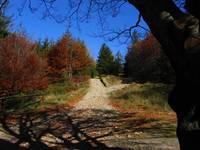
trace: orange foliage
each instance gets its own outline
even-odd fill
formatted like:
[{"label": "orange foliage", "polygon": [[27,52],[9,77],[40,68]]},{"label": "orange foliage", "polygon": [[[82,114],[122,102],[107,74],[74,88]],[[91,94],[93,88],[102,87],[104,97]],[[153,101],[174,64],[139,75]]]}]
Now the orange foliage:
[{"label": "orange foliage", "polygon": [[43,60],[41,60],[34,50],[35,49],[35,45],[24,36],[20,34],[11,34],[1,41],[0,46],[0,95],[10,95],[15,94],[21,92],[28,92],[39,89],[43,89],[47,87],[48,85],[46,74],[45,72],[46,64]]},{"label": "orange foliage", "polygon": [[92,60],[90,58],[88,52],[87,54],[87,49],[83,42],[82,42],[78,40],[79,41],[74,41],[72,44],[72,48],[73,48],[72,52],[73,52],[71,59],[71,63],[70,61],[72,68],[73,73],[75,71],[80,71],[84,69],[86,68],[84,67],[86,67],[92,63]]},{"label": "orange foliage", "polygon": [[61,39],[54,45],[52,49],[48,55],[48,70],[51,81],[52,82],[56,82],[60,80],[62,75],[68,70],[69,66],[69,53],[70,49],[69,45],[71,45],[71,40],[72,40],[70,35],[65,35],[67,36],[62,37],[62,39]]},{"label": "orange foliage", "polygon": [[72,39],[71,35],[70,34],[66,34],[53,46],[52,50],[49,54],[48,56],[49,74],[51,82],[55,82],[62,81],[62,77],[65,73],[71,80],[73,74],[75,73],[83,70],[91,64],[92,62],[88,54],[87,49],[83,42],[80,42],[82,41]]}]

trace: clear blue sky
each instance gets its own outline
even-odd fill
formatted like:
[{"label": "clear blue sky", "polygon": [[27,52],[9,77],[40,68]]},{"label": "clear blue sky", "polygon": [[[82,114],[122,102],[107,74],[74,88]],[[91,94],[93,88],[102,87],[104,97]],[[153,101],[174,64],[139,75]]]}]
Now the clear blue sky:
[{"label": "clear blue sky", "polygon": [[[56,21],[52,19],[44,19],[46,20],[41,19],[42,14],[41,12],[31,13],[27,6],[24,10],[22,15],[19,15],[18,10],[21,6],[20,4],[19,6],[19,0],[12,0],[7,11],[8,15],[12,15],[13,21],[12,30],[16,31],[25,30],[31,39],[36,40],[41,39],[48,38],[55,41],[61,37],[66,31],[67,27],[66,23],[56,23]],[[84,41],[87,46],[92,57],[96,59],[98,55],[98,52],[102,44],[105,43],[111,48],[114,54],[119,50],[124,56],[126,52],[128,44],[123,44],[121,43],[117,40],[109,42],[108,40],[104,40],[103,38],[96,38],[92,36],[94,32],[95,33],[100,34],[100,32],[97,20],[93,18],[87,23],[81,24],[81,31],[77,30],[76,27],[70,29],[70,31],[75,38],[79,38]],[[121,9],[121,13],[116,17],[109,17],[109,21],[106,23],[110,24],[110,28],[121,28],[128,27],[132,25],[134,25],[137,20],[138,13],[136,9],[131,6],[127,4]],[[65,13],[65,10],[60,9],[60,13]],[[142,20],[141,25],[146,26],[144,22]],[[63,5],[59,6],[60,7]]]}]

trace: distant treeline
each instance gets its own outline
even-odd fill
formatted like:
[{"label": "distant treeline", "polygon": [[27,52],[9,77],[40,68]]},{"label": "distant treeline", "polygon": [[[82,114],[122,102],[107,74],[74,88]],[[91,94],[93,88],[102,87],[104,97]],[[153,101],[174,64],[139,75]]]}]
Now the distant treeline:
[{"label": "distant treeline", "polygon": [[148,82],[146,81],[156,82],[173,83],[175,80],[174,71],[170,64],[168,59],[161,47],[159,43],[154,37],[152,34],[146,34],[145,38],[141,39],[139,36],[139,33],[135,32],[133,34],[133,41],[129,47],[127,53],[124,60],[120,51],[117,52],[115,57],[114,57],[111,49],[105,44],[102,45],[99,54],[96,67],[99,74],[102,75],[119,75],[127,77],[132,78],[132,81],[141,82]]}]

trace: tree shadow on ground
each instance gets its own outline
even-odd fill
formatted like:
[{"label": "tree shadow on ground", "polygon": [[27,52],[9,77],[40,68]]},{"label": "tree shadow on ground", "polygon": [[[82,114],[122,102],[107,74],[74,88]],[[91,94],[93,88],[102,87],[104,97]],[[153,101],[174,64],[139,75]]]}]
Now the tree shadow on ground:
[{"label": "tree shadow on ground", "polygon": [[[152,122],[156,122],[156,120],[149,120],[145,118],[135,118],[133,113],[120,113],[115,111],[99,110],[83,110],[71,111],[65,108],[57,108],[53,109],[48,109],[32,112],[28,112],[21,114],[9,115],[5,115],[5,114],[1,116],[1,125],[2,131],[0,133],[1,138],[0,143],[0,149],[2,150],[6,149],[13,150],[23,149],[40,150],[63,149],[98,150],[123,150],[130,149],[132,148],[123,145],[119,147],[112,143],[113,139],[117,140],[124,139],[134,139],[137,132],[141,131],[150,130],[154,131],[154,129],[158,128],[158,123],[157,125],[145,128],[145,124]],[[1,135],[2,132],[11,136],[10,140],[4,140]],[[167,133],[167,128],[165,130]]]}]

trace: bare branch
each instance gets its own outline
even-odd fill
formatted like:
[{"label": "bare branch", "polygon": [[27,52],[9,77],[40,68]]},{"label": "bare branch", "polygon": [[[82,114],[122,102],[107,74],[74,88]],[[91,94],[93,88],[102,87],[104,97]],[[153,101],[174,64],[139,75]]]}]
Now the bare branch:
[{"label": "bare branch", "polygon": [[5,8],[9,1],[7,0],[3,0],[2,2],[1,0],[0,7],[0,13],[2,13],[4,8]]},{"label": "bare branch", "polygon": [[27,1],[28,0],[24,0],[24,1],[21,6],[18,10],[19,15],[22,16],[22,14],[26,5]]},{"label": "bare branch", "polygon": [[43,3],[45,7],[47,14],[47,16],[44,16],[44,18],[48,16],[49,17],[56,21],[57,23],[61,23],[65,21],[65,19],[58,19],[51,11],[49,6],[48,5],[49,3],[51,7],[53,2],[54,4],[55,0],[52,0],[48,1],[48,4],[46,0],[42,0]]},{"label": "bare branch", "polygon": [[[68,13],[67,11],[64,16],[58,17],[58,12],[53,9],[56,5],[52,5],[58,0],[39,0],[42,2],[43,6],[45,9],[45,13],[43,17],[44,18],[49,17],[56,21],[58,23],[67,22],[69,28],[75,23],[77,29],[81,30],[80,25],[81,23],[86,22],[93,16],[97,20],[102,33],[101,37],[105,37],[107,36],[110,41],[118,39],[118,41],[121,37],[124,38],[126,42],[132,38],[132,33],[133,29],[138,28],[140,28],[146,31],[150,31],[141,25],[140,26],[141,18],[141,14],[139,14],[136,23],[132,26],[128,28],[116,30],[110,30],[108,29],[109,25],[106,20],[107,16],[109,16],[116,17],[119,13],[122,6],[128,2],[127,0],[87,0],[89,1],[77,0],[78,1],[68,0],[66,1]],[[23,7],[21,8],[25,7],[26,3],[25,2],[29,1],[29,5],[28,6],[29,8],[33,13],[35,9],[33,7],[31,3],[32,0],[27,0],[25,0]],[[106,33],[104,32],[109,31]]]},{"label": "bare branch", "polygon": [[121,43],[127,43],[130,39],[130,37],[132,41],[133,40],[132,33],[133,29],[138,28],[140,28],[146,31],[146,32],[150,32],[150,30],[140,25],[141,19],[142,17],[140,13],[138,16],[138,18],[135,24],[135,25],[132,26],[128,28],[116,30],[111,30],[107,32],[102,34],[99,36],[97,37],[109,37],[109,40],[112,41],[118,39],[119,41],[122,36],[124,39],[125,40]]},{"label": "bare branch", "polygon": [[82,3],[82,0],[79,0],[78,4],[74,11],[69,15],[69,19],[70,18],[77,13],[78,15],[80,7]]}]

